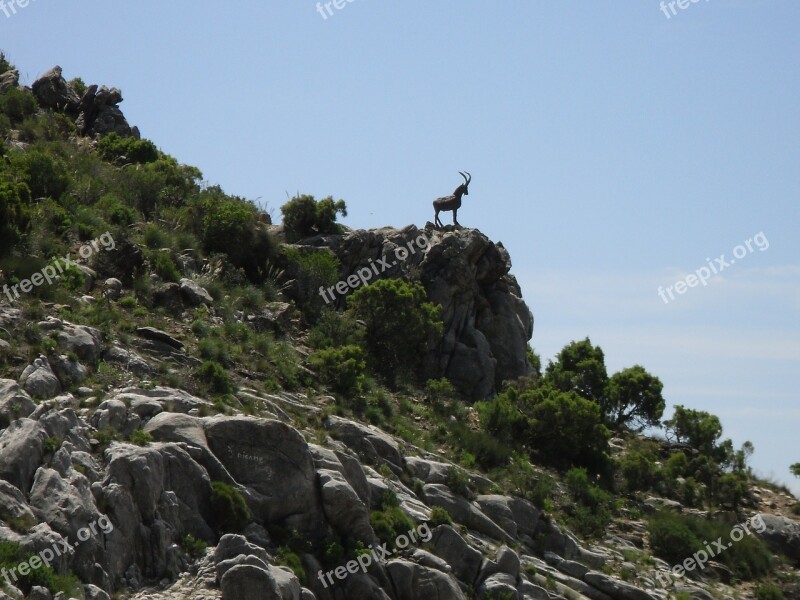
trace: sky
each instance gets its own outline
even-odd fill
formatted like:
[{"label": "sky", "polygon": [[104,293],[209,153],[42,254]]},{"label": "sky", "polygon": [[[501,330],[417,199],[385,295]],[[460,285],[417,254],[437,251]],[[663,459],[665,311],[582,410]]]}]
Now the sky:
[{"label": "sky", "polygon": [[800,492],[800,480],[791,477],[788,465],[800,461],[800,234],[800,37],[798,0],[681,0],[659,4],[658,0],[489,2],[389,0],[338,0],[336,5],[300,0],[134,2],[32,0],[0,13],[0,45],[28,84],[57,64],[67,77],[121,88],[126,117],[165,152],[200,168],[208,182],[267,206],[278,220],[280,206],[296,192],[346,199],[350,228],[421,225],[433,218],[431,200],[450,193],[461,181],[458,171],[470,171],[474,180],[458,216],[462,226],[476,227],[509,250],[515,274],[536,320],[531,344],[546,362],[571,341],[588,337],[603,348],[610,373],[639,363],[663,381],[668,418],[675,404],[716,413],[734,444],[754,443],[753,469]]}]

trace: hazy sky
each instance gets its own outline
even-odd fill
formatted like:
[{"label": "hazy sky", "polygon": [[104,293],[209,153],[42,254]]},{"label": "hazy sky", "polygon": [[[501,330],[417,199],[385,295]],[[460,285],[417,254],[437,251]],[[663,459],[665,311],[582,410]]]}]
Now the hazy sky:
[{"label": "hazy sky", "polygon": [[[20,69],[27,83],[59,63],[66,77],[122,88],[125,115],[165,151],[202,169],[206,179],[228,191],[278,207],[295,191],[346,199],[351,227],[422,225],[432,218],[431,199],[448,194],[461,181],[456,171],[469,170],[474,178],[458,220],[504,243],[536,320],[532,345],[547,360],[572,340],[587,337],[604,349],[610,373],[638,363],[663,380],[667,401],[717,413],[737,446],[747,439],[755,444],[754,469],[800,489],[787,468],[800,459],[800,391],[800,209],[800,37],[798,0],[715,0],[660,7],[656,0],[487,2],[355,0],[326,8],[310,0],[122,2],[34,0],[0,15],[0,47]],[[687,275],[705,276],[710,263],[719,272],[703,285]]]}]

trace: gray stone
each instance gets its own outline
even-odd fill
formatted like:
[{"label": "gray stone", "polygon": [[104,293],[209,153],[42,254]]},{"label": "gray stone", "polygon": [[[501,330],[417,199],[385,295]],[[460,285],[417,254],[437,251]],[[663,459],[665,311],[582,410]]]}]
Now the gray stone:
[{"label": "gray stone", "polygon": [[180,280],[180,291],[185,302],[192,306],[196,306],[205,305],[209,306],[213,305],[213,299],[206,289],[190,279],[184,278]]},{"label": "gray stone", "polygon": [[31,364],[24,369],[20,377],[19,382],[26,392],[35,398],[42,399],[52,398],[61,392],[61,384],[52,369],[46,357],[42,355]]},{"label": "gray stone", "polygon": [[223,600],[283,600],[280,592],[274,579],[268,570],[263,569],[250,565],[245,564],[235,566],[226,572],[220,583]]}]

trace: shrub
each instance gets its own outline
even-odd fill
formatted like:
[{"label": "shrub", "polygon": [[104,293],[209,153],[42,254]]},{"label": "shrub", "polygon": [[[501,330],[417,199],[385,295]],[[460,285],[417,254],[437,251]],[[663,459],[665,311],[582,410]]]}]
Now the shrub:
[{"label": "shrub", "polygon": [[327,348],[315,351],[310,358],[310,362],[319,375],[321,380],[332,389],[342,394],[353,395],[360,393],[364,380],[364,372],[366,367],[363,350],[359,346],[350,345],[336,348]]},{"label": "shrub", "polygon": [[704,546],[684,520],[667,512],[659,512],[649,522],[650,545],[655,555],[672,564],[678,564]]},{"label": "shrub", "polygon": [[16,88],[8,88],[0,97],[0,112],[6,115],[10,120],[12,125],[17,125],[25,119],[35,113],[37,106],[36,100],[32,93],[27,90]]},{"label": "shrub", "polygon": [[661,475],[660,471],[656,463],[657,457],[647,448],[637,448],[631,447],[620,461],[620,470],[624,478],[626,490],[630,492],[648,490],[654,487],[660,479]]},{"label": "shrub", "polygon": [[443,326],[440,315],[441,308],[427,301],[425,288],[420,283],[409,283],[399,279],[383,279],[356,291],[349,297],[348,304],[354,317],[366,323],[365,341],[373,369],[392,383],[401,372],[413,372],[421,363],[424,356],[439,340]]},{"label": "shrub", "polygon": [[452,466],[448,468],[446,480],[446,484],[450,489],[452,491],[466,498],[470,498],[471,496],[470,482],[466,472],[458,467]]},{"label": "shrub", "polygon": [[441,525],[448,524],[452,524],[453,520],[448,511],[442,507],[438,506],[434,506],[431,510],[431,516],[429,520],[431,526],[435,527]]},{"label": "shrub", "polygon": [[180,272],[171,257],[169,251],[157,251],[152,254],[153,265],[153,269],[163,280],[170,282],[176,282],[180,280],[181,276]]},{"label": "shrub", "polygon": [[153,441],[153,437],[147,432],[141,429],[136,429],[131,433],[130,438],[130,442],[136,445],[141,446],[146,446]]},{"label": "shrub", "polygon": [[217,520],[217,525],[222,532],[229,533],[240,533],[251,520],[251,514],[244,498],[237,489],[226,483],[214,480],[211,485],[211,509]]},{"label": "shrub", "polygon": [[477,405],[483,426],[496,437],[522,442],[541,461],[559,468],[582,466],[594,473],[607,474],[609,460],[606,451],[610,433],[603,424],[598,404],[582,397],[574,391],[562,393],[547,384],[537,388],[521,390],[511,387],[491,400]]},{"label": "shrub", "polygon": [[200,380],[207,385],[212,392],[220,394],[228,394],[233,391],[233,387],[225,369],[218,362],[212,361],[206,361],[197,369],[197,375]]},{"label": "shrub", "polygon": [[122,137],[115,133],[110,133],[99,141],[97,145],[97,150],[104,159],[110,161],[114,161],[120,164],[132,164],[130,163],[143,164],[153,162],[159,158],[159,153],[155,145],[151,141],[143,139],[138,140],[131,137]]},{"label": "shrub", "polygon": [[604,415],[614,427],[631,426],[639,430],[649,426],[658,426],[665,407],[665,401],[662,395],[663,385],[659,379],[650,374],[642,366],[636,365],[614,374],[609,380],[605,394],[601,402],[602,411]]},{"label": "shrub", "polygon": [[[720,538],[724,541],[731,538],[731,526],[725,523],[696,517],[691,515],[680,515],[663,511],[653,516],[649,523],[650,541],[654,554],[673,564],[681,562],[699,550],[704,549],[707,541]],[[769,574],[772,570],[771,555],[761,540],[753,535],[744,535],[739,541],[731,541],[724,551],[716,553],[712,559],[729,567],[737,578],[749,580]]]},{"label": "shrub", "polygon": [[191,204],[189,217],[196,233],[200,239],[206,252],[211,253],[224,253],[235,267],[243,269],[250,281],[261,282],[268,277],[270,262],[274,260],[277,246],[271,235],[257,222],[258,210],[252,203],[240,198],[226,195],[217,185],[203,191]]},{"label": "shrub", "polygon": [[48,197],[58,200],[67,189],[70,183],[70,176],[66,165],[63,160],[52,154],[36,148],[23,152],[12,153],[10,163],[13,170],[19,174],[30,190],[33,199]]},{"label": "shrub", "polygon": [[316,321],[324,308],[325,302],[318,289],[329,287],[337,281],[339,276],[339,261],[330,249],[299,251],[295,248],[284,248],[284,254],[288,262],[287,272],[292,279],[291,285],[287,285],[287,292],[298,305],[308,320],[312,322]]},{"label": "shrub", "polygon": [[585,536],[601,536],[611,518],[610,508],[612,499],[610,494],[590,482],[587,471],[582,468],[573,468],[567,472],[566,477],[567,486],[576,503],[568,510],[571,514],[571,524],[578,532]]},{"label": "shrub", "polygon": [[410,518],[398,506],[383,506],[381,511],[372,511],[370,515],[370,523],[377,537],[381,540],[387,543],[390,548],[394,548],[395,541],[398,536],[405,534],[415,527]]},{"label": "shrub", "polygon": [[306,582],[306,573],[302,565],[302,562],[297,553],[287,546],[282,546],[278,548],[276,557],[277,559],[277,564],[285,566],[291,569],[301,582]]},{"label": "shrub", "polygon": [[317,202],[311,195],[298,195],[281,207],[285,235],[289,241],[294,241],[317,234],[340,233],[340,228],[336,223],[337,215],[347,216],[346,203],[342,200],[334,201],[331,196]]},{"label": "shrub", "polygon": [[574,341],[563,348],[557,356],[556,361],[549,364],[546,370],[545,381],[562,392],[574,391],[582,397],[599,403],[604,396],[608,378],[606,367],[604,363],[604,354],[600,346],[593,346],[588,338],[579,342]]},{"label": "shrub", "polygon": [[28,561],[37,554],[26,552],[18,543],[7,541],[0,541],[0,568],[4,572],[9,572],[15,568],[19,578],[15,580],[15,586],[20,588],[26,594],[30,593],[32,587],[37,586],[45,587],[53,594],[63,593],[68,597],[82,597],[82,584],[73,574],[58,574],[49,564],[43,564],[38,568],[30,568],[24,576],[18,568],[21,563]]},{"label": "shrub", "polygon": [[194,559],[201,558],[204,554],[208,544],[204,541],[197,538],[190,534],[189,534],[182,537],[179,544],[190,557]]},{"label": "shrub", "polygon": [[756,600],[786,600],[784,595],[778,587],[770,583],[766,583],[759,586],[756,590]]},{"label": "shrub", "polygon": [[360,345],[363,339],[363,331],[350,316],[331,309],[324,309],[314,326],[310,329],[307,341],[310,346],[318,349],[351,345]]}]

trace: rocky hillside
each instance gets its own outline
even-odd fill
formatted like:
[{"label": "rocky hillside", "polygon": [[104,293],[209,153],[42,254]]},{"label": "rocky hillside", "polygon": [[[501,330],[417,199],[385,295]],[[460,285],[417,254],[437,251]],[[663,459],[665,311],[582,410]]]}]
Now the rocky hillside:
[{"label": "rocky hillside", "polygon": [[0,228],[0,581],[0,598],[33,599],[418,600],[522,600],[775,599],[800,597],[800,505],[786,490],[754,478],[745,465],[750,447],[735,452],[710,414],[685,411],[666,423],[678,441],[649,440],[630,421],[610,420],[630,379],[650,381],[655,401],[633,415],[656,425],[663,414],[659,383],[642,369],[606,376],[602,352],[588,341],[571,344],[544,372],[529,344],[534,320],[512,273],[508,251],[475,229],[412,227],[352,231],[335,223],[337,204],[300,197],[285,218],[302,205],[304,227],[274,226],[261,208],[200,184],[201,173],[160,152],[124,120],[119,90],[65,81],[58,66],[27,88],[0,56]]}]

